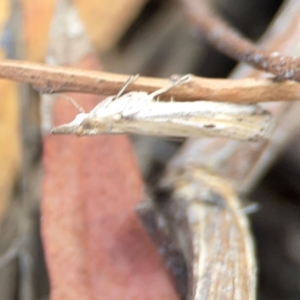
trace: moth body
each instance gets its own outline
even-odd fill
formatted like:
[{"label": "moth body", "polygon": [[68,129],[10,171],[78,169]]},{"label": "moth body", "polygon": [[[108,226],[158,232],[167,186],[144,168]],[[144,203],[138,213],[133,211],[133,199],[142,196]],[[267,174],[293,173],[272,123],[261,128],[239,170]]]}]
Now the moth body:
[{"label": "moth body", "polygon": [[[272,129],[272,119],[270,114],[257,105],[246,105],[227,103],[220,103],[209,101],[181,102],[165,102],[159,101],[154,97],[160,92],[158,91],[151,94],[144,92],[132,92],[121,95],[108,97],[88,113],[79,113],[72,122],[58,126],[52,129],[52,133],[59,134],[93,135],[104,134],[135,134],[174,137],[199,137],[204,136],[223,137],[241,140],[255,140],[267,138],[271,135]],[[167,90],[163,88],[162,92]]]}]

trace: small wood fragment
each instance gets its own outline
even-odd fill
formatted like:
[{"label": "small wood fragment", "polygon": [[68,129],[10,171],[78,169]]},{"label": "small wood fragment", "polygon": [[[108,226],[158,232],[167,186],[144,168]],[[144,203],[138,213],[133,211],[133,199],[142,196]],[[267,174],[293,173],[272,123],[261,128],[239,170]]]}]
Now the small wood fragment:
[{"label": "small wood fragment", "polygon": [[[52,66],[23,61],[7,60],[0,60],[0,77],[7,79],[30,83],[38,90],[44,93],[75,92],[82,93],[90,93],[106,95],[115,95],[121,88],[128,77],[128,75],[115,74],[103,72],[92,71],[60,66]],[[271,101],[294,101],[300,99],[300,84],[295,82],[288,81],[278,82],[271,79],[246,78],[237,80],[229,79],[211,79],[193,76],[189,84],[175,88],[163,95],[162,99],[170,100],[173,95],[175,101],[191,101],[208,100],[224,102],[245,103],[253,103]],[[164,87],[168,84],[169,80],[163,79],[144,77],[140,77],[135,83],[128,87],[128,92],[133,91],[144,91],[149,93]]]}]

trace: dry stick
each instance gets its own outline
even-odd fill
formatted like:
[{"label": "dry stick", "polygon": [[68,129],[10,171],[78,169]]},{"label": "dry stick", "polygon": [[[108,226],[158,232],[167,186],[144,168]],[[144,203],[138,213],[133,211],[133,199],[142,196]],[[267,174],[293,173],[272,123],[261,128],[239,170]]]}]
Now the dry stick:
[{"label": "dry stick", "polygon": [[[117,93],[121,88],[129,76],[125,75],[116,74],[64,67],[52,66],[22,61],[6,60],[0,61],[0,78],[30,83],[39,90],[44,93],[72,92],[91,93],[106,95],[112,95]],[[276,82],[270,79],[254,79],[252,78],[235,80],[229,79],[210,79],[192,76],[191,81],[186,84],[179,86],[164,94],[163,98],[168,100],[172,96],[177,100],[185,101],[206,100],[210,100],[223,102],[250,103],[285,100],[288,101],[300,99],[300,84],[295,82],[288,81],[282,82]],[[140,77],[137,81],[131,84],[126,91],[145,91],[149,93],[164,87],[168,84],[169,80],[145,77]]]},{"label": "dry stick", "polygon": [[195,30],[203,35],[206,40],[220,51],[237,60],[249,64],[258,69],[275,74],[278,80],[285,80],[287,79],[300,82],[300,58],[293,57],[279,54],[278,52],[268,52],[257,48],[248,40],[244,38],[241,34],[229,26],[212,11],[206,0],[181,0],[182,3],[189,16],[190,22],[195,28]]}]

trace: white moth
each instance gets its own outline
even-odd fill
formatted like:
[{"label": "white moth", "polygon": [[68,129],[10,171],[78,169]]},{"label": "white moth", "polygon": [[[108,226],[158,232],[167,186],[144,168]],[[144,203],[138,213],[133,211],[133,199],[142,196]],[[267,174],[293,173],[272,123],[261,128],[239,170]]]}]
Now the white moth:
[{"label": "white moth", "polygon": [[270,137],[272,129],[272,119],[269,113],[257,105],[253,104],[246,105],[205,101],[181,102],[163,102],[157,100],[157,96],[169,90],[175,86],[182,84],[190,80],[190,75],[186,75],[172,82],[168,87],[160,89],[150,94],[143,92],[131,92],[123,94],[128,85],[136,79],[138,75],[129,78],[123,87],[117,95],[108,97],[87,114],[71,99],[72,103],[77,107],[80,112],[72,122],[55,127],[50,131],[54,134],[74,134],[81,135],[116,134],[131,134],[148,135],[166,137],[199,137],[203,136],[222,137],[243,140],[255,140],[264,139]]}]

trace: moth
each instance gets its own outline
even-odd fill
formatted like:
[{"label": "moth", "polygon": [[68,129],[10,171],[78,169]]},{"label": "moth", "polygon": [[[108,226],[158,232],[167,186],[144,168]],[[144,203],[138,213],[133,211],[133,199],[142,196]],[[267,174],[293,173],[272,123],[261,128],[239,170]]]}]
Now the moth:
[{"label": "moth", "polygon": [[157,97],[175,87],[190,81],[191,75],[185,75],[174,80],[166,87],[149,94],[145,92],[134,92],[124,93],[129,84],[136,80],[138,75],[129,78],[117,95],[111,96],[98,104],[94,109],[87,113],[71,99],[69,99],[78,109],[79,113],[72,122],[54,127],[51,132],[53,134],[76,134],[80,136],[88,135],[109,134],[129,134],[148,135],[164,137],[177,137],[181,138],[206,136],[230,138],[240,140],[248,140],[252,141],[269,138],[272,131],[272,118],[270,114],[257,105],[253,104],[244,104],[222,103],[207,101],[179,102],[172,101],[168,102],[159,101]]}]

